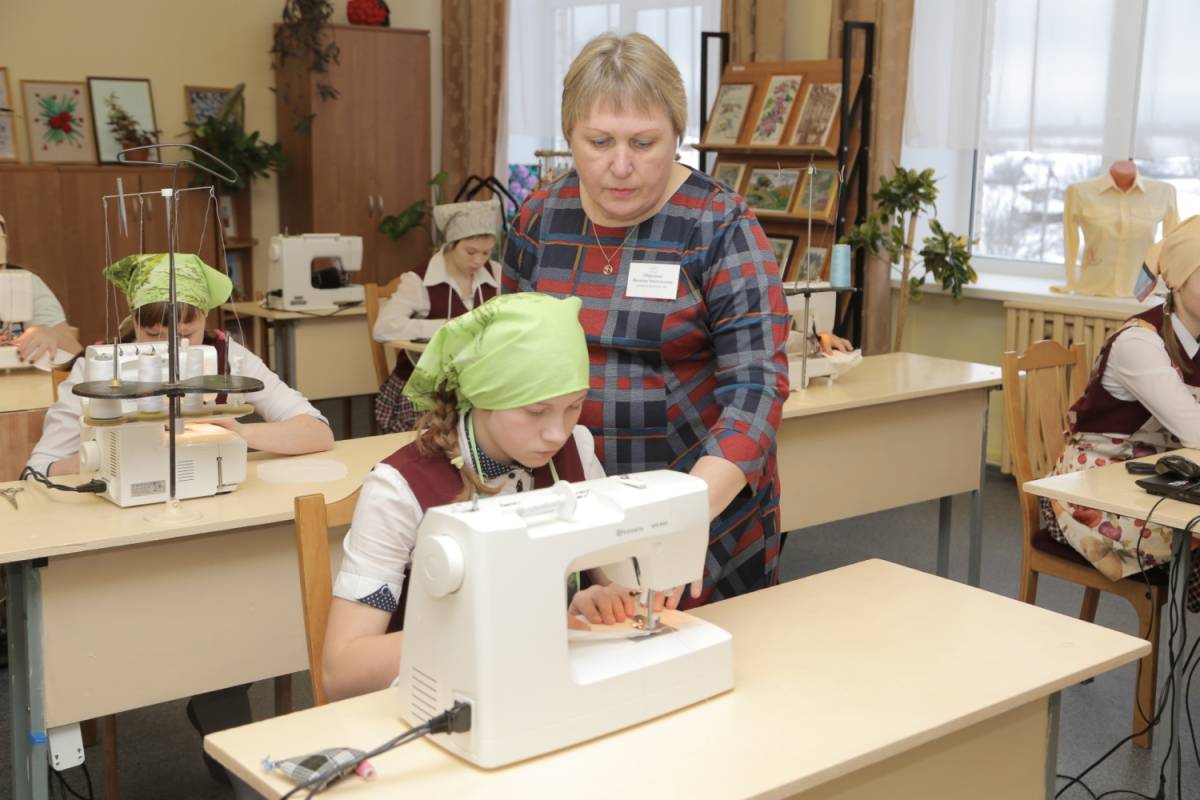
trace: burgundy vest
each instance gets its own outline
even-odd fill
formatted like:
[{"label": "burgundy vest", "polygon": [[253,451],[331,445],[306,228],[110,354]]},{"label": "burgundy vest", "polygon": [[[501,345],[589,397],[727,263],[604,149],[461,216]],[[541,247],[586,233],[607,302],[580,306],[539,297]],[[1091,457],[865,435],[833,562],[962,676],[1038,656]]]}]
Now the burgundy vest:
[{"label": "burgundy vest", "polygon": [[[1137,400],[1128,401],[1117,399],[1103,387],[1102,380],[1114,341],[1124,332],[1124,327],[1113,334],[1104,344],[1083,395],[1072,408],[1072,433],[1109,433],[1129,435],[1141,428],[1151,417],[1151,412]],[[1161,304],[1130,318],[1139,319],[1152,325],[1157,331],[1161,331],[1164,314]],[[1191,386],[1200,386],[1200,350],[1191,363],[1190,375],[1184,373],[1183,380]],[[1172,329],[1167,335],[1176,335]]]},{"label": "burgundy vest", "polygon": [[[459,471],[444,458],[423,453],[413,441],[382,461],[394,468],[404,477],[418,502],[423,515],[429,508],[452,503],[461,493],[463,486]],[[587,479],[572,435],[552,460],[559,478],[571,482],[578,482]],[[397,608],[389,622],[387,633],[402,630],[409,585],[406,574]],[[548,465],[533,470],[533,488],[547,488],[555,483]]]},{"label": "burgundy vest", "polygon": [[[433,320],[442,319],[449,319],[465,314],[468,310],[451,285],[449,280],[426,287],[430,305],[427,319]],[[411,375],[414,367],[412,362],[404,353],[400,353],[392,373],[405,383]],[[497,290],[493,285],[484,283],[478,289],[479,302],[485,302],[496,296]],[[428,262],[412,271],[424,279],[428,267]],[[483,269],[491,269],[490,263]]]}]

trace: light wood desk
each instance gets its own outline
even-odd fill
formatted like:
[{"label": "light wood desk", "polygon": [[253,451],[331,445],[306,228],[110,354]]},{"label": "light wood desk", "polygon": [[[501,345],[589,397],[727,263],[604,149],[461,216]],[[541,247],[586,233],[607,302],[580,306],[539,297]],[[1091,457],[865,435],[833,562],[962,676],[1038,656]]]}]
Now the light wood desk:
[{"label": "light wood desk", "polygon": [[[609,736],[498,770],[479,769],[422,740],[372,760],[378,775],[369,783],[352,776],[327,790],[329,798],[408,797],[500,798],[543,797],[769,798],[799,796],[811,800],[873,800],[911,797],[995,800],[1054,796],[1059,692],[1064,688],[1138,658],[1150,649],[1144,640],[883,561],[870,560],[709,606],[694,612],[733,633],[736,687],[729,693]],[[403,730],[396,691],[392,689],[206,736],[205,750],[263,795],[276,799],[291,786],[280,775],[262,771],[263,756],[279,758],[337,745],[371,748]]]},{"label": "light wood desk", "polygon": [[[1200,514],[1200,506],[1169,499],[1157,504],[1160,498],[1149,494],[1134,483],[1139,476],[1129,474],[1121,463],[1027,482],[1023,488],[1030,494],[1085,506],[1137,519],[1147,520],[1153,507],[1152,521],[1181,531],[1187,529],[1191,521]],[[1178,564],[1173,569],[1175,579],[1171,587],[1171,602],[1182,603],[1186,597],[1192,557],[1191,536],[1175,535],[1173,545],[1173,557]],[[1176,766],[1181,752],[1179,739],[1186,703],[1173,703],[1170,730],[1172,740],[1166,772],[1168,776],[1168,797],[1187,796],[1175,787]],[[1180,658],[1173,671],[1173,687],[1183,686],[1184,659]],[[1200,451],[1188,449],[1174,451],[1194,461],[1200,462]],[[1153,462],[1159,455],[1135,460]]]},{"label": "light wood desk", "polygon": [[[254,321],[255,325],[269,325],[273,333],[273,349],[272,369],[287,383],[312,400],[377,394],[378,388],[370,352],[365,309],[361,304],[344,308],[334,313],[327,311],[305,313],[268,309],[256,302],[246,301],[224,304],[223,310]],[[266,346],[265,327],[264,335],[252,337],[250,341],[261,341],[260,349]],[[260,356],[266,360],[266,352],[259,352]]]},{"label": "light wood desk", "polygon": [[[18,511],[0,501],[0,563],[6,564],[9,592],[10,667],[13,677],[11,726],[15,765],[33,764],[33,773],[14,772],[18,799],[28,787],[45,787],[45,744],[29,743],[48,729],[159,702],[308,669],[294,542],[293,497],[318,491],[335,500],[356,490],[373,465],[413,438],[407,433],[340,441],[332,451],[287,460],[334,460],[346,465],[346,477],[317,483],[269,483],[258,476],[258,465],[281,458],[252,454],[246,482],[231,494],[184,501],[184,506],[203,515],[194,522],[172,526],[147,518],[155,506],[122,509],[97,496],[49,490],[30,481],[19,484]],[[345,530],[331,531],[335,548]],[[79,477],[62,477],[59,483],[78,484]]]},{"label": "light wood desk", "polygon": [[51,374],[35,368],[0,370],[0,481],[17,479],[41,433],[46,409],[55,402]]},{"label": "light wood desk", "polygon": [[981,493],[986,465],[988,392],[1000,386],[1000,368],[909,353],[894,353],[863,358],[862,363],[834,380],[815,379],[806,390],[793,391],[784,406],[777,441],[781,486],[782,530],[789,531],[869,513],[940,498],[937,575],[948,576],[952,495],[969,492],[972,502],[968,562],[968,584],[979,585],[982,529]]},{"label": "light wood desk", "polygon": [[385,347],[398,351],[404,351],[417,354],[424,352],[428,344],[428,341],[421,342],[408,340],[393,340],[385,343]]}]

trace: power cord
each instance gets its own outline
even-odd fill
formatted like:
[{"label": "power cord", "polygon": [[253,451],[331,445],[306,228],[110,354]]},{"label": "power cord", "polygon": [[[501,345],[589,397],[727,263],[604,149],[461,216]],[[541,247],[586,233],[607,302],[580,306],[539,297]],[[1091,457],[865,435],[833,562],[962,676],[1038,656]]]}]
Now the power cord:
[{"label": "power cord", "polygon": [[63,792],[64,799],[67,794],[79,800],[94,800],[94,792],[89,769],[84,762],[82,769],[87,785],[87,793],[86,797],[76,791],[66,780],[63,774],[57,770],[51,769],[52,773],[57,779]]},{"label": "power cord", "polygon": [[308,789],[305,800],[313,797],[358,767],[362,762],[395,748],[430,734],[447,733],[463,733],[470,730],[472,721],[471,705],[457,700],[452,707],[422,724],[406,731],[387,741],[370,751],[327,773],[319,774],[289,790],[280,800],[288,800],[303,790]]},{"label": "power cord", "polygon": [[107,487],[106,482],[100,479],[93,479],[85,483],[76,486],[54,483],[44,474],[26,465],[19,477],[19,481],[30,478],[49,488],[64,491],[83,493],[103,493]]}]

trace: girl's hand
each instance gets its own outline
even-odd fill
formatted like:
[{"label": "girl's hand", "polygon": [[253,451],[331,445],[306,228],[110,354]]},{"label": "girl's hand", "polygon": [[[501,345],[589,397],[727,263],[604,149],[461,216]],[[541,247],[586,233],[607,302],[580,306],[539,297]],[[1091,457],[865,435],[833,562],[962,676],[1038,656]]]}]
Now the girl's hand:
[{"label": "girl's hand", "polygon": [[827,354],[834,351],[845,352],[851,352],[853,349],[852,343],[848,340],[837,336],[831,333],[820,333],[819,339],[822,352]]},{"label": "girl's hand", "polygon": [[58,348],[58,340],[53,330],[43,326],[33,326],[26,329],[14,342],[17,348],[19,358],[26,363],[33,362],[43,355],[53,358]]},{"label": "girl's hand", "polygon": [[[664,602],[662,593],[656,593],[655,600],[655,611],[661,611],[664,605],[670,609],[676,609],[681,601],[684,587],[680,585],[670,592],[666,597]],[[696,580],[688,585],[690,597],[694,599],[699,599],[702,589],[702,580]]]},{"label": "girl's hand", "polygon": [[575,593],[568,611],[568,626],[575,629],[588,630],[589,626],[577,618],[581,615],[593,624],[614,624],[623,623],[635,614],[635,603],[639,593],[614,583],[602,586],[595,585]]}]

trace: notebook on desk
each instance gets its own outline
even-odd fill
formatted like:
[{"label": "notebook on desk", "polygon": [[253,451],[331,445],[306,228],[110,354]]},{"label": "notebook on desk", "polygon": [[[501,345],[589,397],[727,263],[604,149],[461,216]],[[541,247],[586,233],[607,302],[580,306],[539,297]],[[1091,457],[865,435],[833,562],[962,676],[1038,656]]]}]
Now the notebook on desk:
[{"label": "notebook on desk", "polygon": [[1134,483],[1149,493],[1158,496],[1169,496],[1173,499],[1194,504],[1200,505],[1200,481],[1189,480],[1175,476],[1154,475],[1155,476],[1138,479]]}]

